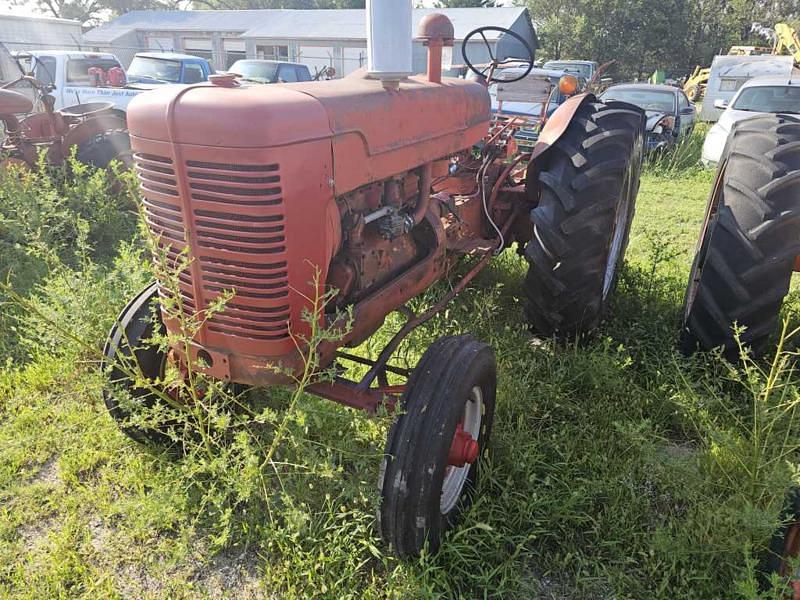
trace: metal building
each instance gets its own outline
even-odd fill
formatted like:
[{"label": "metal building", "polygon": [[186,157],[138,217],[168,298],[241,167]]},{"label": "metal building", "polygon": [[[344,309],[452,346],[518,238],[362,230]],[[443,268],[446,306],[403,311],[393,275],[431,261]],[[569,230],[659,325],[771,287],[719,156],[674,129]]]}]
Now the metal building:
[{"label": "metal building", "polygon": [[35,17],[0,14],[0,43],[7,52],[0,48],[0,81],[7,81],[16,78],[19,74],[18,69],[7,59],[8,53],[16,51],[51,49],[78,49],[83,45],[81,24],[77,21],[44,17]]},{"label": "metal building", "polygon": [[[178,51],[205,57],[219,70],[223,70],[240,58],[262,58],[300,62],[309,65],[312,71],[331,66],[342,76],[366,65],[366,11],[358,9],[326,10],[275,10],[171,11],[133,11],[86,33],[83,38],[95,49],[115,53],[126,66],[136,51],[147,50]],[[413,14],[413,32],[424,15],[433,12],[442,12],[450,18],[455,27],[456,47],[452,61],[458,65],[463,62],[460,55],[461,40],[473,29],[489,25],[507,28],[521,35],[534,49],[539,45],[527,8],[498,8],[414,9]],[[487,38],[501,56],[523,57],[524,52],[513,38],[487,31]],[[426,53],[421,41],[415,41],[413,47],[413,67],[417,73],[425,70]],[[487,62],[490,57],[481,38],[469,48],[470,60]]]}]

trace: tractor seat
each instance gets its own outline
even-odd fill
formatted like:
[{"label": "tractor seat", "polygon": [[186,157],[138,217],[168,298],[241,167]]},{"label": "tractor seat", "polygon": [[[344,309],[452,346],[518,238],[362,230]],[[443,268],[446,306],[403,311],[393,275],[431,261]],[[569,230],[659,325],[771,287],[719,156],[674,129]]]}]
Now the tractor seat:
[{"label": "tractor seat", "polygon": [[27,113],[33,111],[33,103],[28,97],[16,91],[4,89],[0,89],[0,115],[7,115],[12,114]]}]

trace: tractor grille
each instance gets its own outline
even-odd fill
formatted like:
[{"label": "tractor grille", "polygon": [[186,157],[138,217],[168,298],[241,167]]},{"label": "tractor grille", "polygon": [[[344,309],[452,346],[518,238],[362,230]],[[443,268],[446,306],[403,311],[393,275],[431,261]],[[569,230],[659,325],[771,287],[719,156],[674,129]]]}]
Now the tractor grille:
[{"label": "tractor grille", "polygon": [[[171,260],[180,260],[180,252],[186,245],[188,233],[194,261],[180,276],[183,299],[186,310],[194,312],[205,309],[221,293],[232,290],[235,294],[222,311],[213,315],[205,324],[209,332],[258,340],[281,340],[289,337],[289,287],[287,267],[284,204],[280,182],[279,164],[257,165],[185,161],[182,174],[170,158],[145,154],[135,154],[136,168],[144,198],[145,215],[151,231],[159,237]],[[182,176],[187,185],[192,214],[186,216],[180,196],[178,183]]]}]

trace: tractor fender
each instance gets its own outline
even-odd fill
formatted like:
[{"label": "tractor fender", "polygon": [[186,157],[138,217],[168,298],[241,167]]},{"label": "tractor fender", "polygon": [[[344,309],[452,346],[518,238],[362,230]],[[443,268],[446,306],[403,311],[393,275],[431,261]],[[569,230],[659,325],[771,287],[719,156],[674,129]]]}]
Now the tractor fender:
[{"label": "tractor fender", "polygon": [[75,145],[79,145],[99,134],[111,130],[127,130],[127,125],[125,119],[113,114],[101,114],[97,116],[89,118],[70,129],[64,139],[62,146],[65,150],[65,155],[68,155],[68,149]]},{"label": "tractor fender", "polygon": [[570,123],[577,112],[586,102],[592,102],[596,101],[596,97],[590,93],[585,93],[576,95],[568,99],[559,106],[545,124],[540,133],[536,144],[533,150],[530,161],[532,163],[550,149],[560,138],[566,131]]}]

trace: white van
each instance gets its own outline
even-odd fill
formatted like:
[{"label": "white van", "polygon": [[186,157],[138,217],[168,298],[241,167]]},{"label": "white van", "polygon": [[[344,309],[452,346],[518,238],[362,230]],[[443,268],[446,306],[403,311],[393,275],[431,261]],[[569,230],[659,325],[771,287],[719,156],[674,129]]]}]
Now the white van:
[{"label": "white van", "polygon": [[716,122],[724,110],[717,107],[719,99],[729,102],[745,82],[755,77],[769,75],[790,75],[794,69],[794,58],[790,56],[760,55],[752,56],[737,56],[721,55],[715,57],[712,63],[711,70],[700,117],[702,121]]}]

